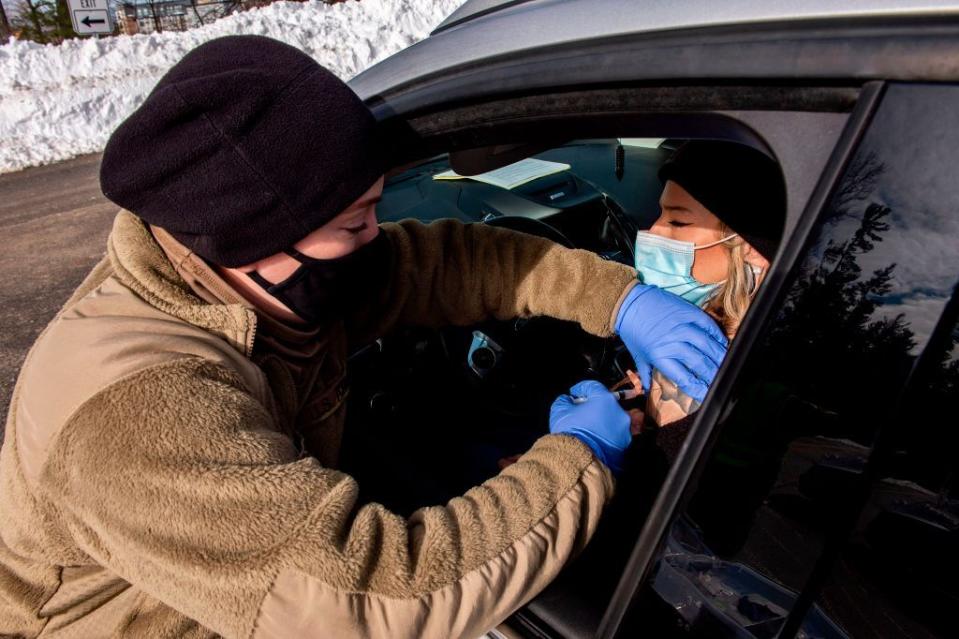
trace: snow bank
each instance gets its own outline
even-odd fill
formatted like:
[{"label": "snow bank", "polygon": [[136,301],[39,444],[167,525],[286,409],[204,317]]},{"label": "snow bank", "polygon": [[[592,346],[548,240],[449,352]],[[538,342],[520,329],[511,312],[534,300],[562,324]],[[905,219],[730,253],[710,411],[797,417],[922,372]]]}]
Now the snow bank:
[{"label": "snow bank", "polygon": [[71,158],[81,154],[102,150],[112,130],[140,103],[166,70],[193,48],[210,39],[226,35],[249,34],[269,36],[296,46],[346,80],[378,61],[427,36],[434,27],[461,4],[464,0],[362,0],[330,5],[314,0],[302,3],[283,2],[233,15],[190,31],[67,41],[60,45],[44,45],[13,40],[0,47],[0,173]]}]

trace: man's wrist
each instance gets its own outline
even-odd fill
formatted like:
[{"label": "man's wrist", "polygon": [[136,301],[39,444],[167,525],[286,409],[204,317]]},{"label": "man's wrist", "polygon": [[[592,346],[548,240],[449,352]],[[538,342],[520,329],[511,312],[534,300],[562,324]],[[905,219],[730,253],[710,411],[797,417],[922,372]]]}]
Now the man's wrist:
[{"label": "man's wrist", "polygon": [[577,438],[587,446],[593,453],[595,457],[615,475],[618,475],[621,471],[622,462],[624,451],[615,450],[608,446],[604,446],[602,441],[593,434],[584,430],[574,429],[560,433]]}]

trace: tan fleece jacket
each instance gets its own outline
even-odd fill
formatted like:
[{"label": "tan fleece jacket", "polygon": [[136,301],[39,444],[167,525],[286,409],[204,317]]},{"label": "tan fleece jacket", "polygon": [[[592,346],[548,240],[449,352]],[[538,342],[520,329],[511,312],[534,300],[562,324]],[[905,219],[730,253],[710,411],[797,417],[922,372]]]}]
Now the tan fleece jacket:
[{"label": "tan fleece jacket", "polygon": [[[591,535],[612,488],[609,474],[575,438],[549,434],[505,472],[445,505],[421,509],[405,520],[376,504],[356,504],[357,483],[317,458],[336,459],[336,450],[301,456],[290,437],[305,424],[298,414],[319,395],[333,407],[310,418],[321,430],[341,423],[342,403],[322,373],[308,391],[296,387],[279,367],[253,361],[257,315],[244,304],[212,304],[195,295],[137,217],[121,211],[108,244],[108,256],[92,272],[30,350],[14,392],[0,465],[0,635],[63,637],[135,636],[322,637],[476,637],[537,593]],[[535,238],[484,226],[445,221],[425,226],[415,222],[384,226],[396,251],[392,283],[380,304],[322,334],[332,362],[345,359],[348,341],[361,343],[401,322],[421,325],[468,324],[490,317],[545,314],[576,321],[596,335],[609,335],[617,307],[635,279],[632,270]],[[311,448],[335,447],[337,438],[318,437]]]},{"label": "tan fleece jacket", "polygon": [[[256,312],[256,337],[250,357],[265,374],[271,387],[280,417],[277,422],[294,441],[299,450],[304,450],[318,459],[324,466],[336,468],[345,418],[346,380],[346,354],[342,330],[337,327],[295,327],[276,320],[264,313]],[[150,231],[178,274],[196,295],[207,302],[216,305],[236,304],[254,310],[253,304],[244,298],[209,265],[161,228],[150,227]]]}]

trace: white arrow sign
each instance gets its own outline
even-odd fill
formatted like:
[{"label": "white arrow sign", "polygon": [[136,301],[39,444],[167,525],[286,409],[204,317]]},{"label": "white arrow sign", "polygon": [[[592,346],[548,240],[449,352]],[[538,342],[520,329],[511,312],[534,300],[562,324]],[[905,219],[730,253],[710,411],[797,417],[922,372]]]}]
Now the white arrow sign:
[{"label": "white arrow sign", "polygon": [[112,33],[113,29],[112,18],[108,5],[108,0],[68,0],[74,31],[79,35],[87,35]]}]

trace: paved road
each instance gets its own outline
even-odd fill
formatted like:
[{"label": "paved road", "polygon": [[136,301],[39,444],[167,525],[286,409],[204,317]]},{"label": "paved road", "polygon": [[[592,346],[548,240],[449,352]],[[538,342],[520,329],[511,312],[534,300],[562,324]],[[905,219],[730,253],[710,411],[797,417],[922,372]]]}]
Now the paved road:
[{"label": "paved road", "polygon": [[0,413],[5,417],[16,377],[27,351],[37,336],[90,269],[105,253],[105,242],[117,208],[100,194],[98,179],[99,155],[89,155],[67,162],[0,175],[0,301],[0,326],[4,327],[0,344]]}]

